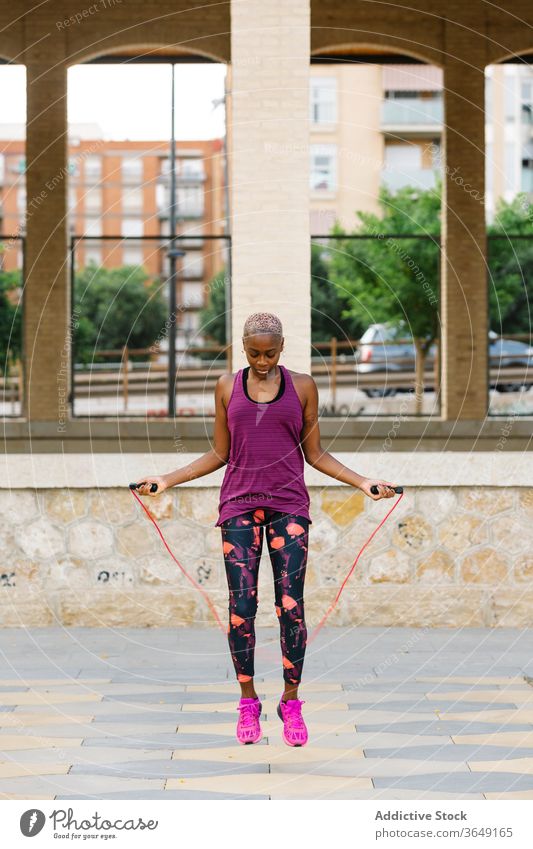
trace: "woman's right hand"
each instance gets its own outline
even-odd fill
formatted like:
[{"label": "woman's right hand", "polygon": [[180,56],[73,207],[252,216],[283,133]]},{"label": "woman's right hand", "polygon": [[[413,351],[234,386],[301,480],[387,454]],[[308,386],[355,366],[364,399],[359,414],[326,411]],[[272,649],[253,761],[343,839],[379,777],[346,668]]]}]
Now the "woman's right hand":
[{"label": "woman's right hand", "polygon": [[[135,491],[140,495],[154,497],[161,494],[166,489],[169,487],[168,481],[166,480],[165,476],[149,476],[145,477],[141,477],[137,484],[143,483],[142,487],[138,485]],[[150,490],[152,482],[157,484],[157,490],[152,493]]]}]

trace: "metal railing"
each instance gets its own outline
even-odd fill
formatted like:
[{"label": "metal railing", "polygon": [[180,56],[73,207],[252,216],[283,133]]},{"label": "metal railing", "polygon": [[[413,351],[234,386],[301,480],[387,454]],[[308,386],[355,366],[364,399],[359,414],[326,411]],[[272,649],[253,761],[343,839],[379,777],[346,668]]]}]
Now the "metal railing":
[{"label": "metal railing", "polygon": [[442,98],[434,99],[419,98],[386,98],[381,105],[381,123],[382,129],[386,126],[414,126],[419,125],[442,126],[444,118],[444,108]]},{"label": "metal railing", "polygon": [[5,417],[20,417],[22,413],[24,384],[23,361],[23,344],[22,321],[25,273],[25,237],[20,234],[0,234],[0,273],[20,272],[20,300],[15,304],[16,296],[12,303],[15,310],[14,320],[6,335],[0,341],[0,357],[3,368],[0,368],[0,406],[1,414]]},{"label": "metal railing", "polygon": [[[172,245],[172,238],[166,235],[122,237],[108,235],[104,236],[76,236],[71,239],[70,252],[72,324],[71,416],[146,415],[168,415],[168,394],[169,358],[168,345],[172,311],[169,307],[169,283],[168,252]],[[207,305],[207,293],[222,289],[220,296],[225,304],[231,264],[231,240],[225,235],[202,235],[186,232],[176,236],[174,242],[185,254],[178,262],[176,311],[173,318],[176,328],[176,365],[178,372],[176,384],[176,398],[191,390],[190,378],[194,371],[204,369],[206,356],[214,348],[194,344],[198,336],[193,320],[199,309]],[[123,283],[120,287],[120,296],[126,300],[137,268],[142,268],[147,284],[154,284],[153,296],[142,306],[140,317],[146,316],[156,301],[166,303],[166,312],[159,311],[152,344],[144,333],[145,345],[133,342],[137,317],[133,315],[123,340],[110,333],[104,316],[90,350],[81,351],[81,343],[76,329],[83,314],[82,293],[77,291],[76,281],[83,272],[90,293],[91,285],[97,285],[105,272],[123,270]],[[87,263],[87,257],[93,256],[96,247],[99,265]],[[119,348],[104,344],[110,336],[121,343]]]},{"label": "metal railing", "polygon": [[[341,314],[360,301],[349,286],[359,271],[367,277],[372,275],[372,263],[377,261],[376,248],[387,258],[386,268],[377,270],[376,278],[392,295],[397,304],[401,295],[396,294],[398,275],[402,275],[406,286],[410,275],[418,273],[420,280],[413,280],[426,295],[421,299],[432,318],[436,347],[440,344],[439,334],[438,305],[440,282],[440,236],[421,233],[376,233],[348,234],[321,234],[312,236],[313,297],[318,304],[325,303],[329,315],[333,310],[339,329],[334,331],[336,351],[345,346],[352,350],[351,361],[343,371],[351,371],[352,399],[347,388],[337,393],[335,375],[342,364],[333,362],[329,395],[332,401],[325,400],[325,406],[334,410],[339,407],[336,400],[339,393],[343,399],[340,407],[356,415],[389,416],[402,409],[413,415],[437,415],[440,408],[440,371],[437,357],[433,366],[434,376],[429,380],[426,367],[417,375],[417,360],[414,341],[410,334],[408,306],[402,305],[404,319],[384,328],[385,317],[373,315],[372,309],[354,310],[352,317],[340,318]],[[312,314],[313,336],[317,335],[325,324],[314,308]],[[347,346],[340,342],[342,332],[350,339]]]},{"label": "metal railing", "polygon": [[497,369],[489,362],[489,384],[490,388],[488,416],[533,416],[533,340],[532,336],[533,292],[533,235],[496,233],[488,234],[487,245],[488,292],[492,331],[495,332],[491,347],[497,348],[497,340],[500,339],[503,352],[501,364]]},{"label": "metal railing", "polygon": [[[166,416],[165,384],[168,372],[168,354],[157,339],[149,346],[130,345],[127,338],[117,347],[96,347],[91,362],[76,362],[76,334],[73,334],[72,381],[72,409],[75,416],[140,415]],[[411,399],[415,378],[412,358],[396,353],[380,372],[364,373],[357,370],[361,341],[342,321],[340,334],[326,335],[312,346],[312,372],[319,388],[323,414],[390,416],[407,407],[404,401]],[[522,362],[516,363],[516,352],[504,350],[489,358],[490,415],[533,415],[533,365],[523,351],[532,346],[531,331],[507,332],[505,327],[512,327],[509,317],[502,313],[502,321],[498,324],[498,299],[493,300],[491,327],[499,333],[489,344],[502,340],[521,344]],[[186,334],[178,332],[177,369],[177,415],[212,415],[212,391],[217,377],[228,368],[227,347],[223,345],[194,345],[195,331]],[[488,238],[488,277],[491,291],[498,289],[504,275],[512,273],[520,282],[524,315],[529,311],[532,280],[529,262],[533,252],[533,236],[490,234]],[[23,384],[22,359],[8,356],[6,374],[0,376],[3,416],[21,415]],[[114,244],[153,243],[153,256],[164,253],[170,237],[73,237],[71,245],[71,276],[73,295],[77,253],[80,244]],[[433,414],[438,409],[439,371],[439,342],[437,338],[435,356],[428,358],[424,372],[426,394],[424,415]],[[353,239],[390,238],[395,240],[430,239],[439,250],[439,237],[416,234],[380,234],[372,236],[352,236]],[[407,338],[390,340],[385,346],[379,342],[366,342],[365,346],[380,355],[390,353],[394,346],[413,342]],[[229,267],[229,239],[225,237],[195,236],[185,234],[179,237],[190,247],[195,239],[207,246],[213,238],[225,240]],[[312,238],[325,251],[335,250],[335,242],[349,237],[325,235]],[[0,242],[19,242],[24,249],[24,238],[0,234]],[[393,359],[397,369],[387,368]],[[205,286],[205,276],[196,282]],[[89,401],[96,401],[91,410]]]}]

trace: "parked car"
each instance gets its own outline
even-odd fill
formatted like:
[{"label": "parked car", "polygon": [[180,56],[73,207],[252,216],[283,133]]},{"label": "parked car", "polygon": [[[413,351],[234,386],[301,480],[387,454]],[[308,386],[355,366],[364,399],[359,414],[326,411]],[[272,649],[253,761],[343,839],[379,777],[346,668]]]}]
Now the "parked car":
[{"label": "parked car", "polygon": [[[491,329],[489,333],[489,364],[491,369],[498,369],[499,374],[503,371],[503,380],[499,378],[496,382],[491,382],[491,387],[502,392],[519,391],[523,389],[529,389],[533,384],[533,348],[522,341],[501,337]],[[511,381],[505,381],[505,369],[511,367],[522,367],[526,369],[525,375],[522,379]]]},{"label": "parked car", "polygon": [[[360,339],[360,346],[354,353],[356,373],[361,374],[401,372],[414,371],[415,367],[416,349],[405,323],[391,324],[377,323],[369,326]],[[402,387],[385,387],[363,387],[364,392],[370,397],[377,397],[394,396],[398,391],[402,391]],[[433,344],[427,354],[425,365],[425,371],[433,370],[437,344]]]},{"label": "parked car", "polygon": [[[354,352],[355,364],[355,372],[359,374],[412,372],[415,368],[416,349],[405,323],[392,324],[384,323],[377,323],[369,326],[361,338],[359,348]],[[525,343],[517,340],[503,338],[493,331],[489,331],[489,366],[491,370],[497,369],[500,375],[497,380],[491,383],[491,387],[503,392],[517,391],[533,386],[533,348]],[[401,387],[365,387],[363,391],[370,397],[392,396],[403,389]],[[505,368],[520,367],[526,368],[526,376],[518,381],[505,381]],[[434,366],[437,349],[436,344],[432,344],[426,357],[425,370],[431,372]]]}]

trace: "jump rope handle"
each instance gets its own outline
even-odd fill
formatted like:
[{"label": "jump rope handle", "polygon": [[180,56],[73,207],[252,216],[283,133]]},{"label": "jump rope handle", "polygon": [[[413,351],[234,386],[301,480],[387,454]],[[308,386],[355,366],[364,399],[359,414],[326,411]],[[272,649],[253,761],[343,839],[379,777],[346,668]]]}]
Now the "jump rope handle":
[{"label": "jump rope handle", "polygon": [[[378,485],[372,485],[370,489],[371,493],[375,495],[379,494],[379,490],[377,486]],[[401,486],[396,486],[398,487],[394,487],[394,492],[397,494],[402,494],[403,492],[403,487]]]},{"label": "jump rope handle", "polygon": [[[129,486],[130,490],[135,490],[141,486],[143,486],[145,482],[144,482],[137,483],[130,483]],[[158,484],[154,482],[152,482],[150,487],[150,491],[154,493],[156,492],[158,488]]]}]

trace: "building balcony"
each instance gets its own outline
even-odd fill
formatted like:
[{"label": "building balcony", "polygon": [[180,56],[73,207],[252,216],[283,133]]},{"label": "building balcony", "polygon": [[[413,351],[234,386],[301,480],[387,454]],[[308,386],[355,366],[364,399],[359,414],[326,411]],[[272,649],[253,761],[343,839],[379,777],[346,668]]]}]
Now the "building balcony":
[{"label": "building balcony", "polygon": [[442,99],[403,98],[387,99],[383,101],[381,111],[381,132],[399,134],[426,134],[430,132],[438,132],[442,131],[444,109]]},{"label": "building balcony", "polygon": [[[182,173],[176,172],[176,183],[178,184],[189,185],[200,184],[206,181],[207,177],[206,172],[200,172]],[[164,185],[170,185],[171,178],[169,172],[165,173],[163,172],[158,175],[157,180],[160,183]]]},{"label": "building balcony", "polygon": [[437,170],[428,168],[405,168],[397,167],[393,170],[383,169],[381,177],[381,182],[392,192],[396,191],[406,186],[410,186],[424,190],[430,189],[436,187],[436,180],[439,173]]},{"label": "building balcony", "polygon": [[[185,205],[180,206],[178,202],[176,210],[176,216],[177,220],[184,219],[198,219],[204,217],[204,208],[202,207],[185,206]],[[158,218],[162,221],[168,220],[170,216],[168,207],[163,208],[159,207],[157,212]]]}]

